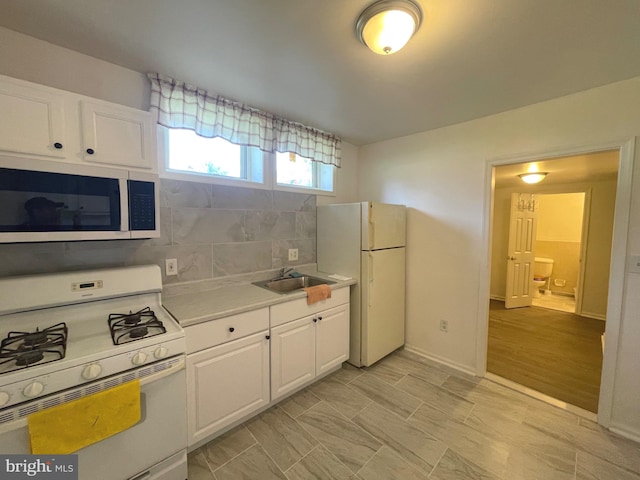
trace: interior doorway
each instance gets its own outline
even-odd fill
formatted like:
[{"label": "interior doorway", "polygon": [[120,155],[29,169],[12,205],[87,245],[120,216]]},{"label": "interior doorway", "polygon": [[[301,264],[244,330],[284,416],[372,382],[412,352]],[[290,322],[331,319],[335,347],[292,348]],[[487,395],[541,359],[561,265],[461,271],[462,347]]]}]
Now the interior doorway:
[{"label": "interior doorway", "polygon": [[[532,162],[494,166],[494,190],[491,255],[490,304],[488,324],[487,371],[540,393],[597,414],[604,346],[602,341],[606,317],[614,215],[620,151],[610,150],[589,154],[547,159]],[[520,297],[516,305],[533,305],[510,309],[504,308],[505,302],[512,293],[508,289],[508,272],[520,259],[509,251],[509,233],[515,193],[521,193],[528,201],[527,205],[541,215],[547,212],[541,227],[538,219],[527,257],[528,265],[521,261],[519,267],[524,279],[520,286],[525,302]],[[541,297],[575,299],[572,312],[554,310],[535,304],[539,302],[534,294],[537,288],[542,289]],[[534,257],[553,259],[553,272],[534,283]],[[523,185],[517,173],[532,171],[549,172],[543,181],[535,185]]]}]

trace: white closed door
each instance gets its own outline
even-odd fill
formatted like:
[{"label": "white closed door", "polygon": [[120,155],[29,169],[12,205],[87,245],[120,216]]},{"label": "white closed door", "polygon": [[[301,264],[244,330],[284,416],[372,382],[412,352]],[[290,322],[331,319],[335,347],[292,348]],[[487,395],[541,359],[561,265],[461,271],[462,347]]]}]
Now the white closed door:
[{"label": "white closed door", "polygon": [[82,101],[82,123],[83,157],[85,161],[103,164],[119,165],[152,170],[156,170],[155,139],[152,113],[137,110],[122,106],[116,106],[86,101]]},{"label": "white closed door", "polygon": [[397,205],[374,202],[363,202],[361,215],[362,227],[362,250],[375,250],[406,246],[406,207],[403,205]]},{"label": "white closed door", "polygon": [[349,304],[345,304],[337,307],[320,312],[316,316],[317,320],[316,325],[316,376],[321,374],[341,364],[349,358]]},{"label": "white closed door", "polygon": [[269,361],[269,331],[265,331],[187,356],[187,386],[188,444],[192,445],[266,404],[270,402]]},{"label": "white closed door", "polygon": [[276,399],[297,388],[315,377],[315,326],[314,317],[306,317],[275,327],[271,329],[271,390],[272,400]]},{"label": "white closed door", "polygon": [[28,88],[10,83],[0,82],[0,138],[0,151],[11,153],[17,153],[30,154],[47,157],[65,158],[70,148],[66,141],[63,97],[52,92],[35,88]]},{"label": "white closed door", "polygon": [[361,361],[363,366],[369,366],[394,350],[404,345],[405,335],[405,248],[396,248],[371,252],[362,252],[361,260],[362,266],[361,284]]},{"label": "white closed door", "polygon": [[535,258],[534,250],[537,222],[537,201],[534,194],[513,193],[511,197],[510,222],[509,229],[508,251],[506,256],[507,264],[505,302],[505,308],[513,308],[529,306],[532,304],[532,292],[533,270]]}]

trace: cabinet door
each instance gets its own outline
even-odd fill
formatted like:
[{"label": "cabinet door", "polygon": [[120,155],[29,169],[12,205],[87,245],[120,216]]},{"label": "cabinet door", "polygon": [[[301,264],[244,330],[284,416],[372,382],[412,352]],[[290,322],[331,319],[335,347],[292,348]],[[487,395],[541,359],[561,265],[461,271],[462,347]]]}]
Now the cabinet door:
[{"label": "cabinet door", "polygon": [[151,113],[137,110],[122,106],[82,101],[81,105],[82,117],[82,125],[83,153],[85,161],[103,164],[120,165],[157,171],[155,148],[153,117]]},{"label": "cabinet door", "polygon": [[320,375],[326,371],[338,366],[349,358],[349,303],[338,307],[321,312],[316,316],[318,320],[316,326],[316,375]]},{"label": "cabinet door", "polygon": [[271,329],[271,383],[272,399],[276,399],[297,388],[315,377],[315,324],[312,317],[306,317]]},{"label": "cabinet door", "polygon": [[47,90],[22,86],[7,82],[0,82],[0,147],[0,151],[11,153],[29,154],[60,158],[66,158],[65,147],[66,143],[63,96]]},{"label": "cabinet door", "polygon": [[256,334],[187,356],[188,443],[191,445],[213,434],[224,427],[248,415],[260,407],[269,403],[269,349],[268,330]]}]

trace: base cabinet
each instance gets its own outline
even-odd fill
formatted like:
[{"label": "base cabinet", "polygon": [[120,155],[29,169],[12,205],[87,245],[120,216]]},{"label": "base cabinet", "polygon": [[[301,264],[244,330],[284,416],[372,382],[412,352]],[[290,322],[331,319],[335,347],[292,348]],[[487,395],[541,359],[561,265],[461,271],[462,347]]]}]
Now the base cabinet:
[{"label": "base cabinet", "polygon": [[314,315],[296,320],[271,328],[271,386],[272,400],[277,399],[305,384],[327,371],[339,365],[349,358],[349,305],[345,304],[337,307],[322,311]]},{"label": "base cabinet", "polygon": [[187,401],[189,446],[204,439],[226,426],[256,410],[270,402],[269,385],[269,331],[265,330],[250,336],[195,353],[187,356],[187,386],[188,390]]}]

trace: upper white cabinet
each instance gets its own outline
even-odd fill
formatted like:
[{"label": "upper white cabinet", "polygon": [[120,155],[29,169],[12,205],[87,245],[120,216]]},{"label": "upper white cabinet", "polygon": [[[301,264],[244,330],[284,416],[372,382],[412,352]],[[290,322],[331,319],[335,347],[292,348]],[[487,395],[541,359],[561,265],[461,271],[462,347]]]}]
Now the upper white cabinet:
[{"label": "upper white cabinet", "polygon": [[35,87],[27,87],[0,79],[0,136],[0,150],[13,154],[29,154],[59,158],[64,158],[68,147],[65,128],[64,96],[49,90]]},{"label": "upper white cabinet", "polygon": [[137,110],[117,105],[111,105],[100,102],[81,101],[82,134],[84,161],[110,165],[117,165],[145,169],[153,169],[156,163],[154,133],[151,113]]},{"label": "upper white cabinet", "polygon": [[0,75],[0,154],[48,159],[71,163],[90,163],[157,173],[156,132],[153,115],[149,112],[95,99]]}]

